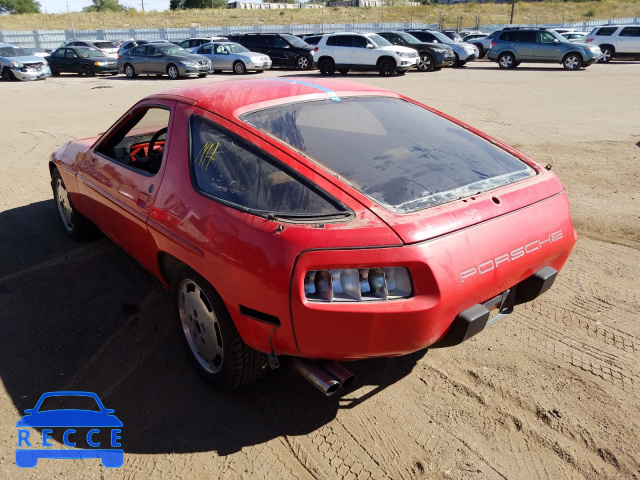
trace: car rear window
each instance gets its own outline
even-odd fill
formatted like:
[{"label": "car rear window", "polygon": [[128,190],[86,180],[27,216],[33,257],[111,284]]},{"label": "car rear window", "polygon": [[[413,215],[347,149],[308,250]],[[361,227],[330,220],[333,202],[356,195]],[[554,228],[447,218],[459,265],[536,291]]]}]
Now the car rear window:
[{"label": "car rear window", "polygon": [[308,156],[387,209],[399,213],[406,213],[441,204],[509,184],[535,175],[535,170],[522,161],[480,137],[432,112],[405,100],[386,97],[366,97],[287,104],[247,113],[242,116],[242,120],[282,140]]},{"label": "car rear window", "polygon": [[108,41],[107,41],[103,42],[92,42],[95,47],[101,49],[113,49],[118,47],[113,43]]}]

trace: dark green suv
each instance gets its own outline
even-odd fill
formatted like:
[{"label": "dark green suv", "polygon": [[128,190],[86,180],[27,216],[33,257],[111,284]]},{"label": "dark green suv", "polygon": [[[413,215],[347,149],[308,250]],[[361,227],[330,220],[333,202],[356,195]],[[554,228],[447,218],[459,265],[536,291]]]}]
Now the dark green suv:
[{"label": "dark green suv", "polygon": [[582,67],[585,68],[600,59],[602,53],[599,47],[582,43],[576,43],[570,42],[554,31],[541,28],[506,28],[494,34],[490,50],[486,53],[489,61],[496,61],[501,68],[514,68],[522,62],[543,63],[560,63],[568,70],[576,70]]}]

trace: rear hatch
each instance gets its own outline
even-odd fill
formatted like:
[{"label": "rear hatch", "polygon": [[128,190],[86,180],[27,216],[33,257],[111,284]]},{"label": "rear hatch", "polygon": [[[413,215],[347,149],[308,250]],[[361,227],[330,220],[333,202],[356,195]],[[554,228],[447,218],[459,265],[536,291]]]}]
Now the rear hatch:
[{"label": "rear hatch", "polygon": [[244,114],[243,120],[289,144],[348,185],[349,193],[383,219],[406,244],[419,242],[465,228],[520,209],[561,192],[562,186],[555,176],[528,158],[503,144],[433,110],[429,110],[401,98],[372,96],[355,97],[282,105]]}]

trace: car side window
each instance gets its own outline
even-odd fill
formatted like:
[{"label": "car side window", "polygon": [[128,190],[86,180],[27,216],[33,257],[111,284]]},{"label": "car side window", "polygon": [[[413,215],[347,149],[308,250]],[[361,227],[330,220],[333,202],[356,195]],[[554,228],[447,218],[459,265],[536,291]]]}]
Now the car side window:
[{"label": "car side window", "polygon": [[620,37],[624,36],[627,37],[640,37],[640,27],[626,27],[622,29],[622,30],[619,34]]},{"label": "car side window", "polygon": [[327,38],[326,43],[327,46],[336,46],[337,44],[337,38],[339,37],[333,36]]},{"label": "car side window", "polygon": [[259,38],[260,45],[267,48],[271,48],[274,47],[274,43],[275,39],[273,36],[266,36],[260,39]]},{"label": "car side window", "polygon": [[208,44],[210,45],[203,45],[200,49],[199,48],[197,53],[202,54],[211,54],[212,52],[212,45]]},{"label": "car side window", "polygon": [[130,50],[130,54],[136,56],[145,56],[146,46],[142,45],[144,46],[139,46],[134,48]]},{"label": "car side window", "polygon": [[297,174],[233,134],[194,114],[190,120],[190,131],[191,141],[190,164],[193,182],[199,192],[205,195],[266,216],[270,213],[303,214],[332,214],[344,209],[327,195],[297,178]]},{"label": "car side window", "polygon": [[353,47],[353,37],[348,35],[341,35],[336,37],[336,46],[347,47]]},{"label": "car side window", "polygon": [[553,43],[556,38],[552,35],[546,32],[538,32],[538,42],[541,43],[550,44],[548,43]]},{"label": "car side window", "polygon": [[78,57],[74,50],[72,49],[66,49],[66,58],[76,58]]},{"label": "car side window", "polygon": [[147,48],[147,55],[151,56],[161,52],[156,47],[150,46],[148,47]]},{"label": "car side window", "polygon": [[279,37],[275,37],[277,38],[274,38],[274,44],[275,48],[290,48],[290,45],[283,39]]},{"label": "car side window", "polygon": [[164,146],[166,142],[171,111],[167,108],[156,106],[144,106],[135,110],[126,116],[118,126],[95,148],[95,152],[114,161],[140,172],[155,175],[160,169],[164,155]]},{"label": "car side window", "polygon": [[604,27],[599,29],[596,33],[596,35],[603,36],[611,36],[617,29],[617,27]]},{"label": "car side window", "polygon": [[500,36],[499,39],[503,41],[514,41],[516,32],[512,31],[505,31],[507,32],[503,32]]},{"label": "car side window", "polygon": [[353,46],[357,48],[366,48],[368,43],[368,41],[365,37],[355,36],[353,38]]},{"label": "car side window", "polygon": [[215,49],[215,53],[218,54],[223,54],[225,53],[225,49],[224,46],[220,45],[216,45]]},{"label": "car side window", "polygon": [[54,53],[54,57],[65,57],[65,55],[66,49],[59,49]]}]

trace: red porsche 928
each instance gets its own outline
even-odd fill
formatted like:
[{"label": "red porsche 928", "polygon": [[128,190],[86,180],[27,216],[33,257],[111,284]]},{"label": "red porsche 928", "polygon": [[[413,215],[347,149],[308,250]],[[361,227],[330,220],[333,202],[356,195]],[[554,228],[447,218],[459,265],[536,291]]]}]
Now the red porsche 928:
[{"label": "red porsche 928", "polygon": [[522,153],[442,113],[394,92],[340,80],[275,78],[202,84],[171,89],[145,98],[131,108],[102,136],[69,142],[51,155],[50,166],[54,196],[65,233],[78,240],[94,225],[150,271],[172,292],[177,316],[190,357],[201,375],[218,387],[234,389],[254,380],[268,364],[277,366],[279,356],[295,356],[297,369],[327,396],[353,379],[336,361],[405,355],[427,347],[456,346],[548,289],[568,257],[576,240],[564,187],[553,173]]}]

